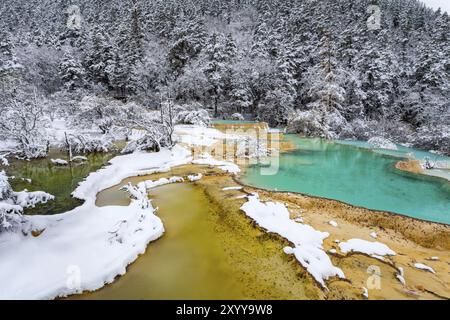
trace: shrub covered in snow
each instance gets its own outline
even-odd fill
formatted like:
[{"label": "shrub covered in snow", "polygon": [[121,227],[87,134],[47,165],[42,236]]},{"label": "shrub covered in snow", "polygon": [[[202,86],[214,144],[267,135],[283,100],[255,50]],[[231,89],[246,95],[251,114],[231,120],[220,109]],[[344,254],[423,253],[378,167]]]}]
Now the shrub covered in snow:
[{"label": "shrub covered in snow", "polygon": [[448,155],[450,154],[450,126],[438,125],[434,126],[424,126],[420,127],[417,131],[417,136],[414,142],[414,145],[420,148],[431,150],[437,150],[442,152]]},{"label": "shrub covered in snow", "polygon": [[75,154],[98,153],[104,153],[109,152],[115,148],[112,137],[108,135],[95,136],[78,134],[80,135],[68,135],[67,139],[61,144],[61,148],[65,150],[70,150]]},{"label": "shrub covered in snow", "polygon": [[7,177],[5,172],[1,170],[0,175],[0,201],[3,201],[8,199],[11,197],[13,192],[11,187],[8,181],[8,177]]},{"label": "shrub covered in snow", "polygon": [[10,154],[0,154],[0,165],[7,166],[9,166],[9,162],[7,158],[7,156]]},{"label": "shrub covered in snow", "polygon": [[7,176],[3,170],[0,174],[0,232],[9,230],[13,230],[19,227],[23,220],[23,209],[33,207],[40,203],[45,203],[50,200],[54,200],[54,197],[47,193],[39,191],[35,192],[29,192],[25,190],[21,192],[14,192],[9,184]]},{"label": "shrub covered in snow", "polygon": [[40,98],[35,94],[24,94],[23,99],[10,99],[0,106],[0,112],[2,116],[0,123],[0,139],[9,140],[16,142],[16,148],[15,153],[20,157],[27,159],[45,157],[48,151],[49,141],[45,129],[48,123],[48,119],[44,114],[44,107],[45,103],[44,99]]},{"label": "shrub covered in snow", "polygon": [[392,142],[385,138],[381,137],[374,137],[370,139],[369,139],[368,143],[374,148],[392,150],[397,150],[397,146]]},{"label": "shrub covered in snow", "polygon": [[203,126],[205,127],[210,125],[211,123],[211,119],[209,114],[206,110],[202,109],[200,110],[189,110],[181,111],[177,114],[175,118],[175,122],[179,124],[185,124]]},{"label": "shrub covered in snow", "polygon": [[298,111],[292,115],[288,121],[287,132],[292,133],[300,134],[309,137],[319,137],[326,138],[330,137],[331,133],[329,127],[319,113],[313,110],[309,110],[307,111]]},{"label": "shrub covered in snow", "polygon": [[157,136],[150,134],[145,134],[144,136],[136,140],[128,142],[126,146],[122,149],[121,154],[127,154],[132,153],[138,151],[153,151],[157,152],[163,147],[168,146],[168,141],[162,137],[158,135]]},{"label": "shrub covered in snow", "polygon": [[239,121],[244,121],[245,119],[243,115],[239,113],[235,113],[231,115],[230,120]]}]

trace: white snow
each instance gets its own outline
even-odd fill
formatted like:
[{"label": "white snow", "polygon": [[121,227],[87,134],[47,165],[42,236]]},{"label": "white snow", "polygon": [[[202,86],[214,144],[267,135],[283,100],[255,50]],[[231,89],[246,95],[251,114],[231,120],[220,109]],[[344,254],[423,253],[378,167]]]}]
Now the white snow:
[{"label": "white snow", "polygon": [[83,156],[76,156],[72,158],[71,161],[74,162],[80,162],[87,161],[88,159],[87,157]]},{"label": "white snow", "polygon": [[211,155],[207,154],[203,154],[201,158],[193,161],[192,164],[203,165],[216,166],[221,170],[232,174],[236,174],[240,172],[240,170],[239,166],[231,162],[217,160],[212,157]]},{"label": "white snow", "polygon": [[398,267],[398,273],[396,274],[396,278],[404,285],[406,285],[406,282],[404,276],[404,269],[402,267]]},{"label": "white snow", "polygon": [[369,297],[368,289],[364,287],[363,286],[363,291],[362,296],[366,299],[370,298]]},{"label": "white snow", "polygon": [[9,162],[7,158],[7,156],[10,154],[0,154],[0,165],[7,166],[9,166]]},{"label": "white snow", "polygon": [[16,199],[15,204],[20,206],[24,208],[31,208],[35,207],[36,204],[42,203],[46,203],[51,200],[53,200],[56,198],[52,195],[41,191],[31,192],[29,192],[25,189],[24,191],[18,192],[14,192],[14,195]]},{"label": "white snow", "polygon": [[430,258],[430,260],[434,261],[438,261],[441,259],[439,257],[435,256],[434,256]]},{"label": "white snow", "polygon": [[193,182],[201,180],[203,177],[204,176],[200,173],[196,175],[190,175],[186,178],[191,182]]},{"label": "white snow", "polygon": [[371,242],[359,239],[351,239],[346,242],[341,242],[339,245],[340,250],[344,253],[355,252],[363,253],[372,256],[393,256],[397,254],[387,246],[379,242]]},{"label": "white snow", "polygon": [[338,223],[332,220],[328,222],[330,223],[329,224],[334,227],[337,228],[338,227]]},{"label": "white snow", "polygon": [[332,254],[337,254],[337,253],[336,249],[331,249],[327,251]]},{"label": "white snow", "polygon": [[50,159],[51,162],[55,165],[62,166],[66,166],[68,165],[68,161],[61,159]]},{"label": "white snow", "polygon": [[261,202],[257,193],[248,197],[248,201],[240,208],[261,227],[268,231],[279,235],[291,242],[295,248],[288,247],[283,250],[288,254],[294,254],[299,263],[305,268],[322,287],[326,288],[325,280],[331,277],[337,276],[341,278],[345,277],[341,269],[334,266],[328,256],[323,249],[323,240],[329,236],[328,233],[315,230],[311,226],[297,223],[290,219],[290,215],[288,210],[284,204],[271,202]]},{"label": "white snow", "polygon": [[372,232],[371,234],[370,232],[370,236],[375,239],[379,238],[378,237],[377,233],[376,232]]},{"label": "white snow", "polygon": [[235,186],[233,187],[226,187],[221,190],[226,191],[237,190],[241,190],[244,188],[240,186]]},{"label": "white snow", "polygon": [[414,266],[415,268],[429,272],[433,273],[434,274],[436,273],[434,269],[424,264],[420,263],[415,263]]},{"label": "white snow", "polygon": [[139,183],[137,186],[140,191],[145,193],[145,194],[150,190],[158,187],[161,186],[169,184],[178,183],[184,182],[184,178],[175,176],[174,177],[166,178],[162,178],[156,181],[148,180]]},{"label": "white snow", "polygon": [[226,137],[228,139],[232,138],[230,136],[223,133],[216,129],[199,126],[183,125],[176,125],[174,134],[178,141],[182,143],[186,144],[190,146],[204,146],[209,147],[213,145]]}]

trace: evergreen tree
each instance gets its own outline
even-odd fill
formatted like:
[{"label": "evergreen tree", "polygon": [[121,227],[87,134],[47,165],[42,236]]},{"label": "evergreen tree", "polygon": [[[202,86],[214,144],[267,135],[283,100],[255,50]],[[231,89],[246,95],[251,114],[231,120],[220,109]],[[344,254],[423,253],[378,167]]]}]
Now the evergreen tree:
[{"label": "evergreen tree", "polygon": [[83,68],[80,62],[76,60],[76,59],[68,49],[64,55],[64,56],[60,65],[60,75],[64,85],[65,89],[71,91],[75,90],[84,86],[85,80],[85,73]]}]

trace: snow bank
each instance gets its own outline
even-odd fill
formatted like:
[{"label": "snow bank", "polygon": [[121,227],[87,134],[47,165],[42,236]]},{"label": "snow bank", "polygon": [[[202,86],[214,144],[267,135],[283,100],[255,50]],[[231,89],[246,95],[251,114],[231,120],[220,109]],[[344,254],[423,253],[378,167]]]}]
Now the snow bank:
[{"label": "snow bank", "polygon": [[184,182],[184,178],[175,176],[174,177],[168,178],[162,178],[156,181],[149,180],[142,182],[141,182],[137,185],[138,189],[145,193],[146,193],[150,190],[158,187],[161,186],[169,184],[178,183]]},{"label": "snow bank", "polygon": [[325,232],[321,232],[314,229],[308,225],[298,223],[290,219],[289,211],[284,204],[269,202],[261,202],[257,194],[248,196],[248,201],[240,208],[261,227],[269,232],[277,234],[294,244],[294,248],[288,247],[283,250],[288,254],[294,254],[296,258],[300,263],[313,277],[316,281],[326,288],[325,281],[331,277],[337,276],[341,278],[345,277],[341,269],[334,266],[328,256],[323,249],[323,240],[330,235]]},{"label": "snow bank", "polygon": [[[145,251],[148,243],[160,237],[164,231],[163,222],[155,215],[155,211],[149,200],[148,207],[144,208],[138,199],[132,200],[128,207],[112,206],[99,208],[95,205],[96,193],[117,184],[125,178],[146,174],[150,171],[166,170],[174,166],[191,162],[189,152],[181,147],[175,147],[173,151],[165,150],[154,154],[140,153],[116,157],[110,161],[110,165],[88,176],[73,193],[75,197],[85,200],[83,205],[71,211],[62,214],[50,216],[30,216],[26,233],[13,233],[7,232],[0,234],[0,299],[48,299],[98,289],[126,272],[126,267]],[[40,236],[34,237],[30,234],[31,230],[43,231]],[[18,273],[21,277],[10,277]]]},{"label": "snow bank", "polygon": [[186,144],[190,146],[203,146],[210,147],[221,140],[221,139],[230,138],[225,134],[216,129],[197,126],[179,125],[175,127],[174,134],[178,141],[182,143]]},{"label": "snow bank", "polygon": [[388,255],[388,256],[393,256],[397,254],[387,246],[379,242],[372,242],[359,239],[352,239],[345,242],[341,242],[339,245],[340,250],[345,254],[351,252],[357,252],[366,254],[377,258],[382,257]]},{"label": "snow bank", "polygon": [[414,266],[415,268],[429,272],[433,273],[434,274],[436,273],[434,269],[424,264],[420,263],[415,263]]},{"label": "snow bank", "polygon": [[231,162],[217,160],[212,157],[211,155],[207,154],[203,154],[201,158],[193,161],[192,163],[194,164],[203,165],[216,166],[221,170],[232,174],[236,174],[240,172],[240,170],[239,166]]}]

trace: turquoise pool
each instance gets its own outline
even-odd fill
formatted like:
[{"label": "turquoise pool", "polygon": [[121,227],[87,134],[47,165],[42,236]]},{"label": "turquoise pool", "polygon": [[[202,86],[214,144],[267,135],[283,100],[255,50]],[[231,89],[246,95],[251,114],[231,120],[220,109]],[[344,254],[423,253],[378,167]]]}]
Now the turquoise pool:
[{"label": "turquoise pool", "polygon": [[396,152],[378,150],[374,152],[368,148],[365,143],[354,142],[330,141],[303,138],[293,135],[287,135],[286,139],[291,140],[297,147],[297,151],[281,154],[278,172],[274,175],[261,175],[261,165],[255,165],[250,167],[241,179],[245,183],[253,186],[272,190],[298,192],[315,196],[338,200],[354,205],[376,210],[388,211],[424,220],[450,224],[450,182],[443,179],[408,173],[395,169],[395,163],[402,157],[423,158],[427,156],[434,160],[450,161],[449,158],[401,146]]}]

